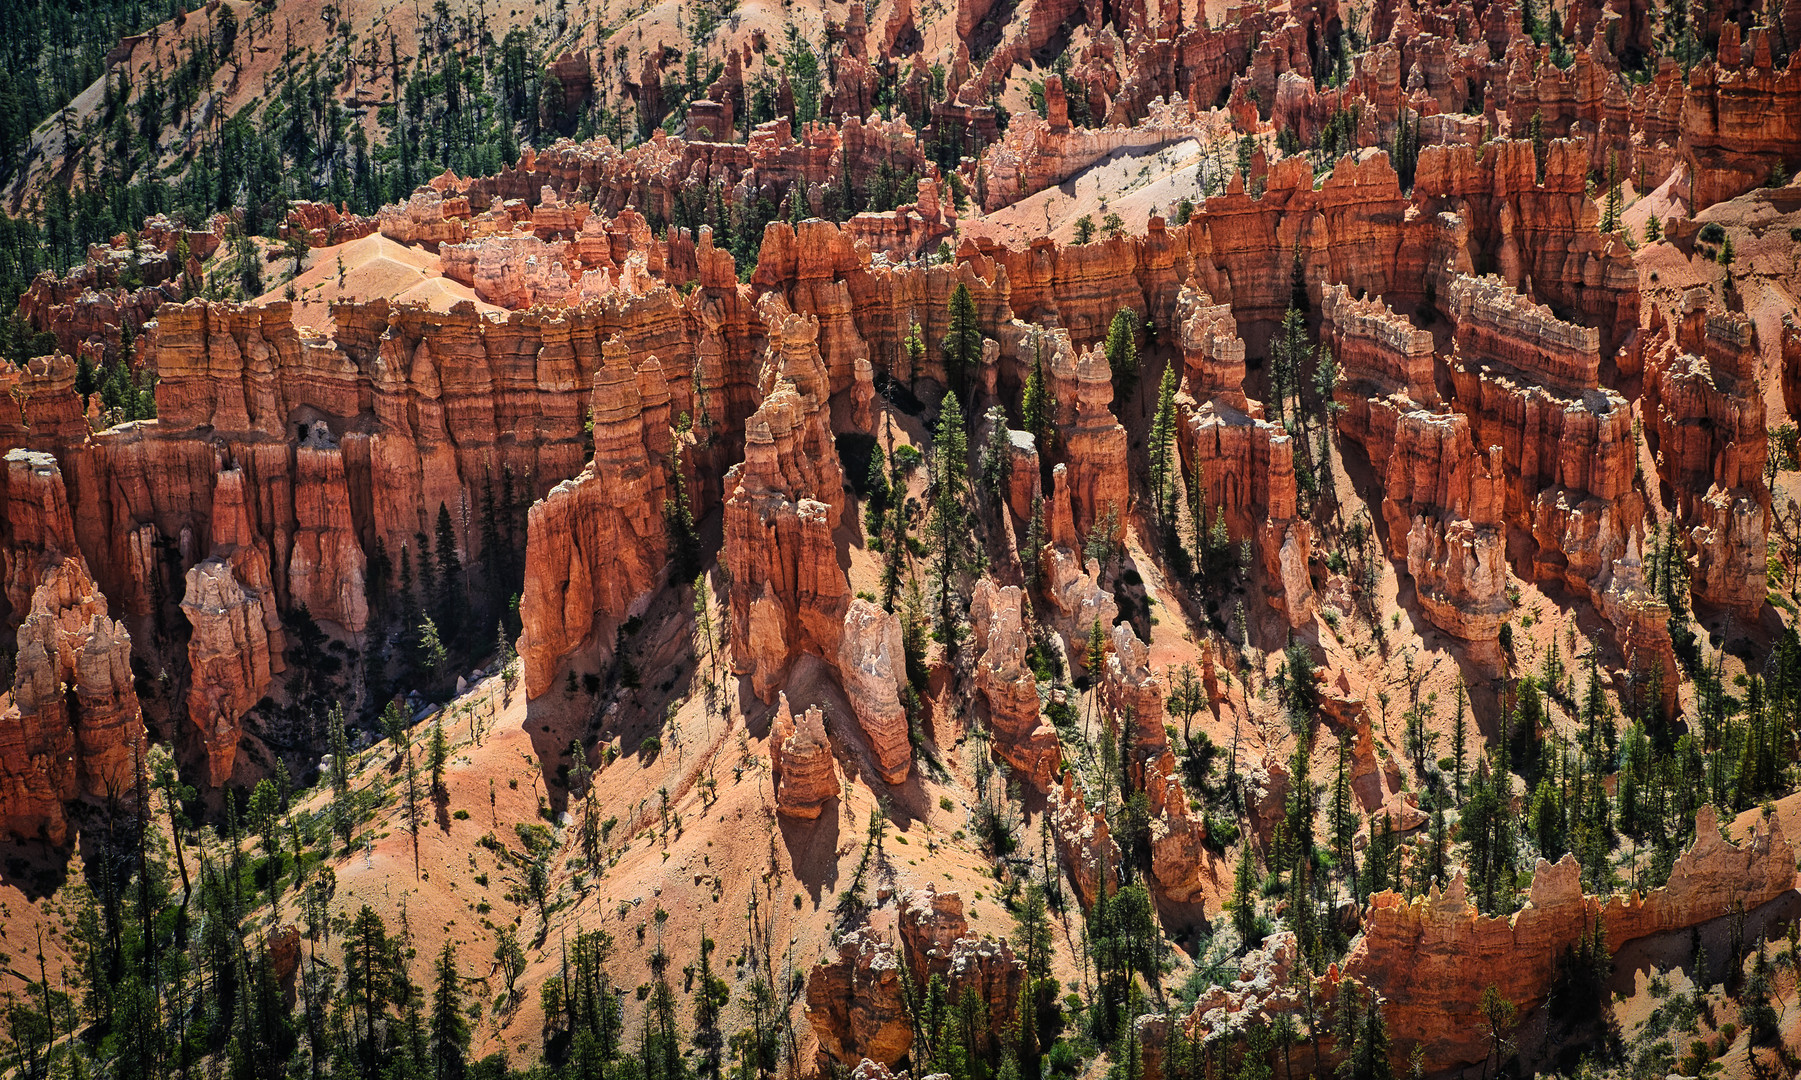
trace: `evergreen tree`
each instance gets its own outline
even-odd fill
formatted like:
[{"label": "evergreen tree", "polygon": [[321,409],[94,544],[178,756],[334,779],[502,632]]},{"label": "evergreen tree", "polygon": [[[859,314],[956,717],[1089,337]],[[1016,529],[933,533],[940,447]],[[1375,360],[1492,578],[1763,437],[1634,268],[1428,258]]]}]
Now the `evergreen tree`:
[{"label": "evergreen tree", "polygon": [[967,519],[967,447],[963,417],[956,396],[946,394],[931,453],[931,514],[928,527],[935,555],[933,577],[939,600],[939,628],[948,646],[952,642],[956,576],[962,571],[969,542]]},{"label": "evergreen tree", "polygon": [[1305,318],[1298,309],[1291,307],[1285,314],[1280,328],[1270,344],[1270,397],[1276,409],[1278,423],[1287,423],[1290,397],[1299,400],[1301,362],[1311,352],[1308,345]]},{"label": "evergreen tree", "polygon": [[941,343],[950,394],[961,403],[969,393],[972,377],[981,363],[982,353],[982,337],[976,305],[966,284],[959,282],[948,301],[948,330]]},{"label": "evergreen tree", "polygon": [[1054,423],[1056,403],[1050,391],[1044,370],[1043,335],[1035,337],[1033,363],[1024,386],[1022,398],[1022,420],[1025,430],[1034,436],[1041,461],[1048,459],[1054,437]]},{"label": "evergreen tree", "polygon": [[866,536],[879,539],[883,533],[889,504],[890,492],[887,458],[878,444],[872,452],[865,480],[866,502],[864,518]]},{"label": "evergreen tree", "polygon": [[987,491],[999,510],[1004,511],[1009,482],[1012,449],[1010,431],[1004,409],[997,405],[991,407],[985,415],[989,433],[982,455],[980,476],[983,489]]},{"label": "evergreen tree", "polygon": [[460,636],[455,630],[466,622],[461,617],[466,596],[461,559],[459,555],[455,529],[451,513],[445,504],[440,503],[436,520],[437,590],[435,601],[436,620],[440,628],[449,627],[453,631],[447,636],[451,641]]},{"label": "evergreen tree", "polygon": [[1167,520],[1174,507],[1173,497],[1176,477],[1180,470],[1180,461],[1174,454],[1176,423],[1174,401],[1177,379],[1176,362],[1166,363],[1160,383],[1157,407],[1150,430],[1148,446],[1151,484],[1154,507],[1159,518]]},{"label": "evergreen tree", "polygon": [[434,1080],[461,1080],[468,1075],[467,1053],[470,1042],[470,1032],[463,1014],[464,995],[456,964],[455,947],[447,941],[441,950],[436,964],[429,1033]]},{"label": "evergreen tree", "polygon": [[1121,308],[1113,316],[1105,343],[1105,350],[1114,382],[1116,411],[1131,397],[1139,378],[1140,364],[1136,336],[1138,321],[1137,314],[1129,308]]},{"label": "evergreen tree", "polygon": [[1241,843],[1239,856],[1235,872],[1232,905],[1232,923],[1239,936],[1242,949],[1247,950],[1256,946],[1261,939],[1256,908],[1256,896],[1259,882],[1249,840]]},{"label": "evergreen tree", "polygon": [[1032,513],[1020,551],[1025,579],[1028,589],[1036,588],[1042,577],[1042,549],[1048,541],[1044,512],[1044,501],[1042,495],[1034,495]]},{"label": "evergreen tree", "polygon": [[690,421],[685,412],[677,424],[669,466],[671,494],[666,496],[663,511],[669,533],[673,572],[677,580],[690,580],[700,573],[702,559],[700,542],[688,491],[686,457],[689,443]]},{"label": "evergreen tree", "polygon": [[694,1008],[695,1023],[694,1044],[702,1053],[697,1075],[705,1080],[716,1080],[720,1077],[723,1060],[724,1040],[719,1028],[719,1019],[729,1000],[729,984],[713,972],[710,959],[716,944],[703,934],[700,945],[700,958]]},{"label": "evergreen tree", "polygon": [[1347,768],[1348,760],[1347,748],[1341,736],[1337,750],[1337,763],[1332,792],[1329,814],[1334,856],[1341,865],[1349,866],[1353,855],[1353,844],[1359,823],[1354,809]]},{"label": "evergreen tree", "polygon": [[1454,711],[1452,740],[1453,758],[1453,789],[1459,802],[1463,799],[1466,770],[1468,697],[1466,686],[1460,670],[1456,679],[1454,691]]},{"label": "evergreen tree", "polygon": [[431,791],[437,795],[447,795],[444,781],[444,774],[449,756],[449,746],[443,724],[444,710],[440,709],[433,719],[433,724],[428,743],[427,757]]}]

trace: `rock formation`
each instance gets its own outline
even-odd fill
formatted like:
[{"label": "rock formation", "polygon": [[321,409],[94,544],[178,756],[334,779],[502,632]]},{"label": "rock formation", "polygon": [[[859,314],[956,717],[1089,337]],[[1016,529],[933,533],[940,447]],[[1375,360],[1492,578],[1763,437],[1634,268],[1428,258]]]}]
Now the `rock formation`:
[{"label": "rock formation", "polygon": [[16,628],[17,650],[10,705],[0,716],[0,831],[22,839],[43,839],[61,847],[70,837],[65,805],[81,798],[131,797],[135,781],[134,764],[145,751],[145,731],[131,672],[131,639],[123,624],[109,617],[107,600],[94,583],[74,542],[74,528],[60,470],[51,455],[15,449],[6,454],[4,481],[5,576],[8,628]]},{"label": "rock formation", "polygon": [[664,465],[652,449],[660,437],[668,440],[667,395],[661,365],[652,356],[634,371],[627,346],[616,336],[601,344],[601,369],[594,374],[591,412],[594,442],[594,458],[578,477],[559,484],[529,510],[525,583],[519,609],[524,630],[520,651],[527,697],[539,697],[553,687],[560,661],[583,646],[612,649],[612,630],[625,619],[641,612],[664,577],[669,550],[663,506],[669,494]]},{"label": "rock formation", "polygon": [[1340,434],[1361,444],[1383,483],[1382,513],[1391,551],[1403,556],[1423,613],[1438,627],[1469,643],[1468,657],[1478,665],[1498,675],[1502,667],[1498,630],[1509,614],[1500,446],[1475,447],[1468,416],[1438,409],[1433,338],[1379,301],[1357,301],[1341,286],[1324,287],[1322,336],[1328,339],[1344,375],[1333,396],[1342,409],[1337,422]]},{"label": "rock formation", "polygon": [[1449,361],[1457,410],[1469,417],[1474,445],[1501,448],[1499,475],[1506,476],[1502,513],[1509,523],[1531,536],[1535,546],[1529,569],[1535,579],[1555,581],[1583,595],[1603,591],[1615,560],[1624,555],[1628,538],[1643,517],[1642,498],[1632,489],[1634,451],[1630,410],[1618,392],[1598,385],[1600,335],[1596,330],[1567,324],[1494,279],[1460,277],[1452,287],[1451,305],[1456,317],[1455,351]]},{"label": "rock formation", "polygon": [[1099,897],[1112,895],[1119,887],[1120,848],[1112,838],[1104,813],[1098,809],[1090,813],[1073,771],[1065,772],[1061,787],[1054,790],[1051,804],[1052,824],[1060,865],[1069,876],[1084,909],[1090,908]]},{"label": "rock formation", "polygon": [[826,803],[839,796],[840,786],[822,712],[817,706],[808,708],[798,720],[792,714],[785,694],[780,694],[778,708],[770,728],[769,749],[777,812],[788,817],[806,820],[818,819]]},{"label": "rock formation", "polygon": [[181,608],[193,629],[187,646],[190,667],[189,718],[203,751],[208,785],[221,786],[231,777],[242,730],[242,719],[270,690],[274,675],[282,670],[283,633],[266,550],[250,524],[242,469],[233,467],[219,473],[213,494],[212,555],[188,569]]},{"label": "rock formation", "polygon": [[[1648,936],[1687,929],[1737,910],[1749,911],[1795,887],[1795,853],[1775,819],[1739,844],[1722,840],[1713,808],[1704,805],[1696,816],[1696,841],[1673,865],[1667,884],[1648,893],[1602,897],[1583,894],[1580,865],[1568,854],[1556,865],[1539,860],[1525,908],[1507,918],[1481,915],[1471,902],[1461,870],[1448,885],[1410,902],[1392,891],[1374,895],[1349,955],[1317,985],[1321,1003],[1330,1003],[1348,980],[1381,997],[1391,1038],[1397,1046],[1419,1044],[1427,1071],[1474,1065],[1492,1050],[1480,1018],[1482,994],[1491,984],[1524,1015],[1547,1000],[1561,953],[1601,920],[1610,950]],[[1280,933],[1248,958],[1240,982],[1202,994],[1186,1022],[1192,1032],[1220,1031],[1251,1018],[1300,1009],[1286,971],[1292,961],[1293,937]]]},{"label": "rock formation", "polygon": [[811,968],[806,983],[806,1015],[819,1044],[818,1055],[821,1068],[835,1063],[851,1068],[865,1059],[890,1067],[902,1059],[912,1046],[913,1030],[904,995],[900,956],[892,945],[867,928],[852,930],[840,939],[834,956],[829,953]]},{"label": "rock formation", "polygon": [[867,599],[852,599],[845,618],[836,659],[840,680],[874,760],[876,770],[886,784],[903,783],[911,768],[912,760],[908,718],[898,692],[907,679],[900,615],[885,611]]},{"label": "rock formation", "polygon": [[1578,864],[1568,855],[1557,865],[1539,861],[1526,908],[1508,918],[1483,917],[1471,905],[1461,873],[1447,889],[1409,903],[1391,892],[1373,897],[1362,937],[1340,969],[1383,996],[1392,1037],[1400,1044],[1424,1043],[1428,1070],[1480,1061],[1486,1049],[1478,1018],[1482,992],[1492,983],[1524,1013],[1542,1003],[1550,990],[1559,953],[1601,917],[1611,950],[1640,938],[1693,926],[1741,908],[1748,911],[1794,887],[1795,853],[1773,817],[1767,830],[1737,845],[1721,840],[1712,808],[1704,806],[1696,816],[1696,843],[1673,865],[1668,884],[1647,894],[1604,898],[1583,895]]},{"label": "rock formation", "polygon": [[1185,385],[1178,398],[1179,420],[1176,440],[1185,476],[1199,478],[1200,504],[1210,520],[1222,514],[1233,542],[1255,539],[1272,604],[1284,612],[1291,626],[1300,627],[1312,618],[1315,600],[1308,566],[1311,556],[1311,528],[1299,515],[1293,440],[1281,427],[1262,418],[1262,404],[1246,398],[1242,384],[1244,343],[1232,335],[1230,320],[1208,296],[1184,285],[1175,305],[1181,317],[1178,340],[1184,356]]},{"label": "rock formation", "polygon": [[998,587],[989,577],[978,580],[971,598],[970,618],[974,628],[976,659],[974,681],[988,708],[988,724],[995,737],[992,744],[995,752],[1037,791],[1050,792],[1061,764],[1061,750],[1055,728],[1042,717],[1037,680],[1027,662],[1029,643],[1023,612],[1024,592],[1017,586]]},{"label": "rock formation", "polygon": [[1709,290],[1693,289],[1654,336],[1645,365],[1644,397],[1660,474],[1675,496],[1675,515],[1684,527],[1686,545],[1696,558],[1691,588],[1697,599],[1726,608],[1743,621],[1754,622],[1765,601],[1767,586],[1766,540],[1770,525],[1770,496],[1762,476],[1767,449],[1762,368],[1754,323],[1744,314],[1708,310]]},{"label": "rock formation", "polygon": [[730,568],[733,582],[731,638],[734,669],[751,677],[755,694],[772,701],[792,661],[803,652],[836,659],[850,599],[847,577],[838,562],[833,536],[844,508],[843,477],[829,429],[827,378],[817,345],[818,321],[806,315],[771,313],[771,353],[763,373],[764,399],[746,425],[745,460],[727,473],[723,560]]},{"label": "rock formation", "polygon": [[1177,775],[1174,755],[1166,750],[1146,771],[1145,791],[1149,799],[1151,815],[1150,838],[1153,877],[1159,889],[1170,899],[1177,902],[1194,902],[1203,896],[1210,879],[1214,878],[1216,860],[1206,846],[1208,834],[1205,818],[1189,807],[1188,797]]},{"label": "rock formation", "polygon": [[900,896],[899,927],[904,956],[913,985],[925,989],[933,978],[943,981],[946,1003],[960,1002],[966,993],[973,992],[987,1007],[988,1026],[985,1034],[989,1040],[1003,1039],[1012,1026],[1026,974],[1024,962],[1017,959],[1005,940],[997,941],[971,935],[958,893],[939,893],[933,882]]}]

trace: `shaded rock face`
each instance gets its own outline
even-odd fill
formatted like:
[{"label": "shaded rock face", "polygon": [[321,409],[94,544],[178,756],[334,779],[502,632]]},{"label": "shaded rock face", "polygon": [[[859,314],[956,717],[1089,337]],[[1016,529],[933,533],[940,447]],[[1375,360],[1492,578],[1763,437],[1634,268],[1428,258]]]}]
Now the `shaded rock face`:
[{"label": "shaded rock face", "polygon": [[900,958],[893,945],[877,936],[874,931],[863,927],[841,937],[835,955],[829,953],[811,968],[806,985],[806,1016],[819,1043],[818,1058],[821,1068],[837,1064],[853,1068],[864,1059],[890,1067],[905,1057],[912,1044],[913,1031],[905,1000]]},{"label": "shaded rock face", "polygon": [[130,668],[131,640],[123,624],[109,617],[108,605],[72,541],[74,531],[60,470],[51,455],[15,449],[6,453],[4,484],[6,554],[4,560],[8,629],[16,629],[17,655],[10,705],[0,717],[0,831],[21,839],[43,839],[60,846],[70,839],[65,805],[81,798],[130,797],[135,778],[134,761],[143,753],[145,732]]},{"label": "shaded rock face", "polygon": [[1027,661],[1029,636],[1023,621],[1023,590],[1016,586],[998,586],[988,577],[978,580],[971,598],[970,615],[974,628],[977,656],[974,678],[976,688],[988,706],[994,751],[1039,792],[1050,792],[1061,764],[1060,746],[1055,728],[1043,717],[1036,678]]},{"label": "shaded rock face", "polygon": [[822,712],[817,706],[811,707],[798,719],[793,716],[785,694],[781,694],[769,738],[772,777],[774,781],[777,812],[788,817],[806,820],[818,819],[827,803],[839,794],[840,786]]}]

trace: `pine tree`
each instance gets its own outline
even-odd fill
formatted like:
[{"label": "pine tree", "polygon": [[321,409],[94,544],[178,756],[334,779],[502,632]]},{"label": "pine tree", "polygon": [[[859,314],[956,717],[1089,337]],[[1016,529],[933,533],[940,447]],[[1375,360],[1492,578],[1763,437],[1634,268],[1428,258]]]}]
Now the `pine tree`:
[{"label": "pine tree", "polygon": [[333,795],[330,807],[333,831],[338,834],[345,845],[349,846],[355,823],[354,811],[351,802],[349,747],[342,705],[334,702],[327,716],[327,728],[332,757],[330,776]]},{"label": "pine tree", "polygon": [[719,1019],[729,1000],[729,984],[713,972],[710,959],[715,943],[703,934],[700,945],[700,957],[694,1007],[695,1027],[693,1043],[701,1052],[701,1059],[696,1072],[704,1080],[719,1080],[723,1060],[724,1040],[719,1028]]},{"label": "pine tree", "polygon": [[1548,141],[1543,129],[1544,118],[1541,110],[1535,110],[1528,122],[1528,139],[1532,143],[1536,167],[1536,183],[1543,185],[1548,154]]},{"label": "pine tree", "polygon": [[1116,410],[1133,394],[1139,376],[1140,362],[1136,339],[1136,332],[1139,320],[1136,312],[1129,308],[1121,308],[1113,316],[1105,343],[1105,351],[1114,381]]},{"label": "pine tree", "polygon": [[460,976],[457,970],[454,945],[447,941],[443,946],[436,964],[429,1033],[434,1080],[462,1080],[468,1073],[467,1053],[470,1042],[470,1032],[462,1010],[464,997]]},{"label": "pine tree", "polygon": [[1258,921],[1255,899],[1258,887],[1258,877],[1249,841],[1241,841],[1240,853],[1235,872],[1232,905],[1232,922],[1239,936],[1242,950],[1247,951],[1259,942]]},{"label": "pine tree", "polygon": [[428,743],[427,757],[431,792],[440,795],[447,794],[444,781],[444,775],[449,756],[449,746],[443,724],[444,710],[440,709],[433,719],[433,724]]},{"label": "pine tree", "polygon": [[1033,363],[1025,384],[1022,397],[1022,420],[1025,430],[1032,434],[1036,441],[1036,448],[1041,460],[1047,460],[1054,437],[1055,401],[1049,389],[1044,370],[1043,335],[1035,337]]},{"label": "pine tree", "polygon": [[420,873],[419,836],[423,823],[422,794],[419,787],[415,758],[410,744],[402,748],[404,786],[403,791],[406,825],[411,838],[416,881]]},{"label": "pine tree", "polygon": [[1148,450],[1154,507],[1159,518],[1166,518],[1175,506],[1172,499],[1176,476],[1179,472],[1180,464],[1173,454],[1176,431],[1174,400],[1177,381],[1176,362],[1166,363],[1159,387],[1158,402],[1149,435]]},{"label": "pine tree", "polygon": [[1617,151],[1609,153],[1607,181],[1608,187],[1600,231],[1604,234],[1612,233],[1619,230],[1621,223],[1621,213],[1623,201]]},{"label": "pine tree", "polygon": [[423,616],[419,625],[419,649],[421,658],[434,683],[441,682],[448,667],[448,652],[434,620],[428,616]]},{"label": "pine tree", "polygon": [[1348,755],[1346,746],[1341,736],[1338,747],[1336,771],[1329,812],[1335,858],[1343,865],[1349,866],[1353,853],[1353,844],[1358,827],[1357,815],[1352,806],[1352,796],[1348,774]]},{"label": "pine tree", "polygon": [[944,364],[951,394],[961,402],[969,391],[971,378],[980,364],[982,356],[982,337],[976,305],[966,284],[959,282],[953,291],[948,304],[948,330],[941,342]]},{"label": "pine tree", "polygon": [[1285,314],[1280,329],[1271,342],[1270,371],[1270,394],[1276,409],[1278,421],[1285,423],[1288,415],[1288,404],[1291,397],[1299,400],[1301,362],[1309,353],[1305,318],[1297,308],[1290,307]]},{"label": "pine tree", "polygon": [[872,452],[864,484],[866,492],[865,531],[868,536],[879,538],[882,534],[888,508],[890,493],[887,458],[878,444]]},{"label": "pine tree", "polygon": [[1459,802],[1463,800],[1466,771],[1468,698],[1465,683],[1460,670],[1456,679],[1454,691],[1453,746],[1453,788]]},{"label": "pine tree", "polygon": [[462,562],[458,553],[455,529],[451,513],[445,504],[440,503],[436,523],[437,567],[437,593],[435,600],[438,626],[454,628],[448,637],[451,641],[460,636],[453,630],[465,622],[460,617],[466,594],[464,587]]},{"label": "pine tree", "polygon": [[1020,552],[1025,580],[1028,589],[1036,588],[1042,578],[1042,550],[1047,540],[1044,510],[1044,501],[1042,495],[1034,495],[1031,516]]},{"label": "pine tree", "polygon": [[1287,841],[1292,847],[1292,858],[1279,858],[1275,868],[1297,859],[1310,861],[1314,847],[1314,828],[1316,809],[1316,793],[1310,777],[1310,739],[1304,730],[1297,734],[1296,744],[1289,758],[1290,786],[1284,820],[1284,833]]},{"label": "pine tree", "polygon": [[939,627],[948,646],[952,641],[956,575],[962,571],[969,538],[967,523],[967,447],[963,417],[956,396],[946,394],[930,459],[932,471],[932,506],[929,530],[936,555],[933,574],[939,597]]},{"label": "pine tree", "polygon": [[990,433],[983,451],[981,465],[981,483],[1000,510],[1005,510],[1005,498],[1008,491],[1012,448],[1010,431],[1004,409],[997,405],[986,411],[985,420]]}]

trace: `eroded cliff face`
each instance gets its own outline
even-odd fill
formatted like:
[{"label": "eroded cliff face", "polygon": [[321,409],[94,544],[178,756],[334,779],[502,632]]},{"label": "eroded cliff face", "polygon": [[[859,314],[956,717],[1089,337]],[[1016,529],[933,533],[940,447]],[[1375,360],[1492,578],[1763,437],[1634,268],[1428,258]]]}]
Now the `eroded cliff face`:
[{"label": "eroded cliff face", "polygon": [[[1491,984],[1524,1015],[1547,1001],[1561,954],[1600,921],[1611,951],[1644,937],[1688,929],[1736,910],[1751,910],[1795,887],[1795,852],[1775,819],[1738,844],[1722,840],[1713,808],[1704,805],[1696,816],[1696,841],[1674,864],[1667,885],[1644,894],[1584,895],[1578,862],[1568,854],[1555,865],[1539,859],[1525,908],[1508,917],[1482,916],[1470,900],[1464,874],[1458,870],[1447,887],[1410,901],[1391,891],[1374,894],[1348,956],[1315,983],[1315,1008],[1330,1004],[1348,981],[1380,997],[1393,1045],[1420,1046],[1426,1070],[1452,1069],[1481,1062],[1493,1049],[1481,1019],[1481,997]],[[1253,1019],[1300,1013],[1304,1005],[1290,976],[1295,958],[1294,937],[1284,931],[1246,958],[1239,982],[1204,992],[1184,1021],[1195,1034],[1233,1030]]]},{"label": "eroded cliff face", "polygon": [[1263,404],[1248,397],[1243,387],[1245,343],[1237,337],[1229,309],[1188,284],[1176,296],[1184,377],[1177,399],[1178,419],[1176,441],[1185,477],[1198,479],[1199,502],[1210,521],[1223,516],[1232,542],[1252,540],[1259,555],[1269,602],[1284,614],[1290,626],[1301,627],[1313,617],[1315,599],[1308,568],[1311,552],[1311,526],[1300,514],[1295,469],[1295,440],[1282,426],[1265,419]]},{"label": "eroded cliff face", "polygon": [[1391,551],[1403,556],[1424,613],[1438,627],[1468,642],[1470,659],[1498,675],[1503,665],[1498,630],[1512,610],[1507,595],[1501,448],[1476,449],[1468,416],[1446,410],[1438,401],[1433,337],[1377,300],[1357,301],[1340,285],[1324,289],[1322,337],[1328,339],[1345,376],[1333,393],[1342,410],[1338,423],[1339,434],[1360,444],[1384,482],[1381,509]]},{"label": "eroded cliff face", "polygon": [[1016,957],[1006,941],[972,935],[958,893],[940,893],[930,881],[897,897],[900,950],[870,927],[856,928],[842,938],[835,954],[828,953],[809,972],[806,985],[807,1019],[819,1043],[818,1060],[821,1067],[865,1065],[893,1066],[909,1053],[914,1029],[905,1003],[908,984],[919,995],[933,979],[941,981],[946,1002],[957,1002],[972,992],[986,1007],[987,1027],[967,1034],[998,1046],[1012,1028],[1026,975],[1024,962]]},{"label": "eroded cliff face", "polygon": [[214,489],[210,555],[187,570],[182,609],[193,629],[188,644],[189,669],[188,718],[200,741],[207,785],[219,788],[231,778],[246,714],[270,691],[274,675],[283,671],[284,634],[264,542],[250,525],[242,468],[229,467],[219,472]]},{"label": "eroded cliff face", "polygon": [[1061,747],[1054,727],[1042,717],[1039,688],[1026,658],[1030,642],[1023,615],[1024,591],[1016,586],[999,586],[985,577],[978,582],[971,598],[970,617],[975,636],[975,686],[988,708],[988,725],[996,737],[993,745],[996,753],[1036,790],[1048,793],[1055,782],[1061,764]]},{"label": "eroded cliff face", "polygon": [[902,960],[892,944],[867,927],[850,931],[840,940],[835,957],[829,953],[810,970],[806,984],[806,1016],[818,1041],[818,1062],[823,1068],[835,1064],[851,1069],[864,1059],[891,1066],[905,1056],[913,1043],[913,1029],[905,998],[901,968]]},{"label": "eroded cliff face", "polygon": [[1373,897],[1362,938],[1340,968],[1343,974],[1382,994],[1394,1039],[1424,1044],[1429,1068],[1478,1062],[1486,1051],[1478,1019],[1482,991],[1492,983],[1524,1012],[1544,1003],[1554,979],[1557,957],[1600,917],[1611,949],[1650,935],[1685,929],[1729,913],[1737,903],[1748,911],[1794,887],[1795,852],[1773,817],[1764,831],[1736,845],[1721,839],[1713,809],[1704,806],[1697,816],[1695,844],[1674,864],[1668,884],[1645,895],[1584,896],[1578,863],[1569,855],[1555,865],[1539,860],[1527,906],[1509,919],[1480,916],[1470,903],[1461,873],[1447,889],[1409,903],[1391,892]]},{"label": "eroded cliff face", "polygon": [[6,453],[3,495],[7,629],[16,631],[16,667],[10,698],[0,718],[0,831],[22,839],[42,839],[59,846],[70,840],[66,805],[82,798],[131,797],[146,738],[131,669],[131,637],[122,623],[110,617],[106,599],[94,582],[78,547],[60,469],[51,455],[15,449]]},{"label": "eroded cliff face", "polygon": [[1674,494],[1676,516],[1695,569],[1690,585],[1696,599],[1727,609],[1740,620],[1755,621],[1767,595],[1767,541],[1770,525],[1770,496],[1763,473],[1768,444],[1763,397],[1764,373],[1754,323],[1743,313],[1713,310],[1710,290],[1696,289],[1685,293],[1679,310],[1658,314],[1645,365],[1644,398],[1659,474]]}]

